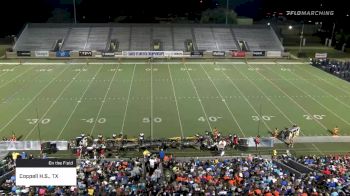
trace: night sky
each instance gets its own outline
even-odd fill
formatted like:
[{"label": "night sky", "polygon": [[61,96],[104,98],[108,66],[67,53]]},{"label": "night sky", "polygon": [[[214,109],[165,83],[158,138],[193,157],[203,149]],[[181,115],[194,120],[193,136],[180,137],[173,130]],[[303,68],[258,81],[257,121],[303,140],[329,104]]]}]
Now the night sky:
[{"label": "night sky", "polygon": [[[166,18],[173,17],[186,17],[191,21],[198,22],[202,11],[218,7],[226,7],[226,0],[77,0],[77,14],[78,22],[96,22],[98,23],[113,22],[116,17],[120,16],[124,16],[123,22],[136,23],[154,23],[158,22],[156,17]],[[244,16],[253,18],[254,20],[258,20],[266,18],[267,12],[271,14],[280,12],[285,13],[285,10],[316,10],[320,9],[325,10],[335,10],[336,16],[321,19],[330,22],[336,21],[339,23],[349,23],[350,17],[346,18],[345,15],[350,13],[350,8],[346,8],[343,4],[341,0],[292,0],[288,1],[284,0],[229,0],[230,8],[235,10],[239,16]],[[0,13],[2,24],[0,32],[0,37],[19,33],[27,22],[47,22],[50,17],[53,10],[59,8],[67,11],[69,17],[73,17],[73,11],[72,0],[2,0]],[[309,20],[309,18],[291,17],[288,19],[303,20]]]}]

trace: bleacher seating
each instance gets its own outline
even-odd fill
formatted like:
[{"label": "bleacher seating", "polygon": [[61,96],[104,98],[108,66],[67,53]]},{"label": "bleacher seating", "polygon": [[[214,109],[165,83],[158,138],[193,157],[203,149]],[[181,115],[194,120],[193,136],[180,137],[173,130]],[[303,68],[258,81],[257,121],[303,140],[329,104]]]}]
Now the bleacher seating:
[{"label": "bleacher seating", "polygon": [[269,28],[234,28],[233,31],[237,40],[242,41],[246,41],[251,51],[266,51],[270,50],[275,51],[282,51],[283,47],[273,31]]},{"label": "bleacher seating", "polygon": [[134,50],[150,50],[151,44],[151,28],[148,26],[132,26],[131,29],[131,49]]},{"label": "bleacher seating", "polygon": [[172,51],[173,49],[172,36],[171,32],[171,28],[169,27],[153,27],[153,31],[152,38],[154,40],[160,40],[162,44],[162,49],[165,50]]},{"label": "bleacher seating", "polygon": [[75,28],[72,28],[69,32],[69,34],[63,43],[62,50],[85,50],[86,45],[87,45],[90,29],[91,28],[85,27],[79,27]]},{"label": "bleacher seating", "polygon": [[63,39],[66,35],[68,31],[68,28],[64,28],[59,27],[55,28],[35,27],[31,27],[33,28],[25,28],[21,35],[17,41],[14,47],[14,50],[17,51],[21,50],[24,51],[28,51],[49,50],[53,50],[55,45],[56,40],[61,39]]},{"label": "bleacher seating", "polygon": [[90,31],[87,43],[84,49],[84,50],[88,50],[92,51],[96,50],[97,51],[102,51],[106,49],[106,46],[108,38],[109,32],[109,28],[107,27],[92,27]]},{"label": "bleacher seating", "polygon": [[189,40],[193,41],[194,50],[212,51],[217,50],[239,50],[238,41],[242,41],[246,43],[250,51],[268,50],[279,51],[283,51],[283,47],[276,34],[271,28],[259,26],[243,26],[229,27],[222,25],[191,25],[139,24],[115,24],[111,25],[97,24],[28,24],[22,33],[14,47],[14,51],[28,51],[47,50],[51,51],[55,49],[55,45],[58,40],[62,40],[63,44],[60,50],[67,50],[78,51],[82,50],[103,51],[109,48],[109,43],[113,40],[118,42],[118,51],[129,50],[151,50],[151,44],[155,41],[162,43],[161,50],[185,50],[185,42]]},{"label": "bleacher seating", "polygon": [[225,50],[223,51],[230,50],[237,50],[237,46],[231,32],[229,28],[212,28],[215,40],[216,40],[218,47],[219,50]]},{"label": "bleacher seating", "polygon": [[177,50],[185,50],[185,44],[184,44],[186,40],[193,40],[193,38],[191,32],[191,28],[187,27],[182,27],[176,28],[178,27],[173,27],[174,45],[174,49]]},{"label": "bleacher seating", "polygon": [[119,50],[130,50],[130,38],[131,40],[130,33],[130,27],[128,26],[124,26],[120,27],[113,27],[111,37],[111,39],[116,39],[118,41],[119,45]]},{"label": "bleacher seating", "polygon": [[206,50],[211,51],[218,50],[218,47],[215,39],[214,38],[211,28],[208,27],[208,28],[195,27],[194,29],[195,39],[197,44],[198,50]]}]

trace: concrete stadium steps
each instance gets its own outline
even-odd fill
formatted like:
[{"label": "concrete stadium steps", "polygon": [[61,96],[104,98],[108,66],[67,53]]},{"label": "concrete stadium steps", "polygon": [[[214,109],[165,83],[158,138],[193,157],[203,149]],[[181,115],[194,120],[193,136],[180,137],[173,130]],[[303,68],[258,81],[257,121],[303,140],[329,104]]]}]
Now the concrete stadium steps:
[{"label": "concrete stadium steps", "polygon": [[144,24],[81,24],[31,24],[26,26],[13,49],[16,51],[27,50],[31,51],[44,50],[53,50],[58,40],[63,40],[63,46],[59,49],[77,51],[82,50],[101,51],[107,49],[111,40],[116,40],[119,45],[118,50],[153,50],[151,45],[154,40],[159,40],[162,44],[162,50],[185,50],[185,40],[192,40],[195,50],[213,51],[216,50],[238,50],[237,40],[246,41],[250,50],[275,50],[280,51],[284,49],[274,31],[270,28],[259,26],[235,26],[231,27],[223,25],[190,25]]}]

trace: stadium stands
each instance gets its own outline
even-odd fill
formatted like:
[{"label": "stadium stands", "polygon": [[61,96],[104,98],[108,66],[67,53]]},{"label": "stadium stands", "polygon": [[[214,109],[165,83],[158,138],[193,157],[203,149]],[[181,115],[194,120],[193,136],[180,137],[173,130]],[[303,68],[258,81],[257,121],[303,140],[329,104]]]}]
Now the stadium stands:
[{"label": "stadium stands", "polygon": [[131,38],[131,28],[128,26],[124,26],[126,27],[113,27],[112,30],[111,39],[116,39],[118,41],[119,45],[119,50],[130,50]]},{"label": "stadium stands", "polygon": [[238,50],[238,48],[232,35],[232,33],[230,29],[228,28],[212,28],[214,36],[214,40],[215,39],[219,50],[227,51],[228,50]]},{"label": "stadium stands", "polygon": [[63,39],[66,35],[68,31],[68,28],[63,28],[59,27],[55,28],[41,27],[32,27],[28,25],[26,27],[17,41],[14,47],[15,50],[30,51],[45,50],[49,51],[50,50],[54,50],[55,44],[58,39]]},{"label": "stadium stands", "polygon": [[169,51],[174,51],[173,42],[172,38],[173,39],[170,27],[153,27],[153,32],[152,39],[155,40],[160,40],[162,44],[162,50]]},{"label": "stadium stands", "polygon": [[[245,157],[234,157],[221,159],[213,158],[201,158],[197,159],[185,158],[174,159],[171,155],[159,152],[152,154],[145,151],[144,158],[136,158],[129,160],[116,159],[112,160],[80,160],[77,165],[77,186],[55,187],[51,186],[35,187],[15,186],[16,179],[14,175],[10,175],[0,188],[3,192],[19,195],[30,195],[39,193],[39,195],[161,195],[258,195],[335,195],[344,196],[350,194],[349,163],[350,159],[349,155],[335,156],[308,156],[297,158],[285,155],[281,156],[274,160],[266,158],[256,157],[249,155]],[[287,169],[279,167],[276,161],[281,162],[289,160],[302,167],[309,167],[307,174],[299,177],[292,172],[293,168]],[[10,171],[14,166],[14,161],[8,158],[8,167]]]},{"label": "stadium stands", "polygon": [[268,28],[233,28],[233,31],[237,40],[242,41],[246,41],[249,47],[250,51],[265,51],[270,50],[283,51],[283,47],[279,41],[275,33],[272,29]]},{"label": "stadium stands", "polygon": [[188,40],[194,40],[193,36],[192,38],[191,28],[187,27],[173,27],[173,31],[174,47],[175,50],[185,50],[185,41]]},{"label": "stadium stands", "polygon": [[218,50],[218,46],[215,39],[214,38],[212,30],[209,26],[208,28],[202,27],[196,27],[192,30],[194,30],[195,40],[197,44],[198,50],[204,50],[213,51]]},{"label": "stadium stands", "polygon": [[272,29],[264,26],[234,26],[232,27],[220,25],[182,25],[144,24],[54,24],[28,24],[24,29],[14,47],[14,51],[36,51],[41,50],[54,51],[56,43],[62,39],[63,46],[55,49],[63,50],[80,51],[84,50],[95,51],[105,51],[109,49],[109,43],[113,40],[117,41],[119,51],[128,50],[153,50],[151,44],[155,41],[159,41],[163,50],[185,50],[185,42],[191,40],[194,46],[194,50],[211,51],[221,50],[222,51],[235,50],[239,49],[238,41],[243,41],[247,44],[250,51],[283,51],[283,47]]},{"label": "stadium stands", "polygon": [[132,26],[131,29],[131,49],[134,50],[150,50],[151,46],[151,31],[152,29],[148,26]]}]

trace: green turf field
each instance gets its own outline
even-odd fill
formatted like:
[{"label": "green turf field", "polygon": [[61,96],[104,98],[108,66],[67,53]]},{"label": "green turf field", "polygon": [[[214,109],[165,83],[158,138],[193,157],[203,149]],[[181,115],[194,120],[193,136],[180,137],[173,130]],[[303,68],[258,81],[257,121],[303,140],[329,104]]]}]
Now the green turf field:
[{"label": "green turf field", "polygon": [[82,132],[95,135],[102,134],[109,136],[122,130],[130,137],[136,136],[143,131],[147,137],[160,138],[178,136],[191,136],[217,127],[223,134],[236,134],[247,137],[256,135],[259,131],[261,136],[269,136],[269,131],[275,128],[282,128],[297,124],[302,127],[302,135],[329,135],[328,129],[339,126],[342,135],[350,135],[350,84],[309,65],[297,63],[289,63],[257,62],[248,64],[223,62],[215,64],[209,63],[168,64],[164,63],[142,64],[84,64],[0,65],[0,136],[9,137],[13,132],[22,139],[38,139],[40,134],[42,139],[71,139]]}]

